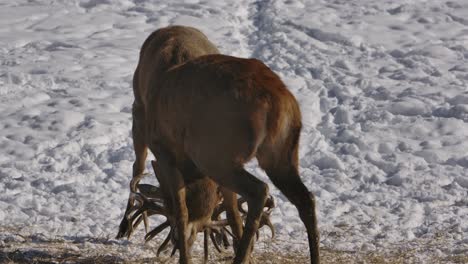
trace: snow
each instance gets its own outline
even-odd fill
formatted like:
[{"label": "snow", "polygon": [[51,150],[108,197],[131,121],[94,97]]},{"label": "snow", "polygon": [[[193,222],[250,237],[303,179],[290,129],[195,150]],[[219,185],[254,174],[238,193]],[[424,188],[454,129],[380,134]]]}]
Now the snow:
[{"label": "snow", "polygon": [[[260,59],[281,76],[300,103],[304,121],[300,150],[300,169],[303,181],[316,194],[322,247],[350,251],[385,251],[399,246],[411,248],[413,242],[426,239],[442,241],[434,246],[439,257],[468,253],[468,201],[468,19],[468,3],[462,0],[388,1],[355,0],[337,1],[314,0],[225,1],[73,0],[0,1],[0,222],[2,227],[15,226],[30,234],[43,234],[49,237],[114,237],[125,207],[134,154],[130,135],[132,94],[131,81],[142,42],[155,29],[173,24],[189,25],[199,28],[226,54]],[[272,218],[279,236],[273,246],[281,250],[306,246],[305,232],[294,208],[272,185],[270,189],[277,202]],[[254,161],[247,166],[252,173],[271,184]],[[2,232],[0,242],[19,241],[22,237]],[[143,244],[142,236],[137,233],[132,241]],[[427,252],[418,252],[422,261]]]}]

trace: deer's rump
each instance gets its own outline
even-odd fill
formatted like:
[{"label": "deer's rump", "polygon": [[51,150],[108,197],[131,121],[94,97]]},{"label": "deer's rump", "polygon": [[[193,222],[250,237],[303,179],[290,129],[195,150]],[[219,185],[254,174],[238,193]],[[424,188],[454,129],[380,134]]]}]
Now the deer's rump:
[{"label": "deer's rump", "polygon": [[[187,156],[197,164],[207,164],[211,167],[210,171],[218,171],[216,167],[230,166],[247,162],[260,150],[269,146],[281,146],[280,142],[286,140],[292,129],[300,131],[301,121],[299,108],[296,100],[276,74],[260,61],[253,59],[243,59],[222,55],[206,55],[172,68],[164,74],[161,83],[154,84],[150,97],[148,113],[150,120],[148,124],[148,134],[157,135],[158,141],[163,142],[177,155]],[[267,152],[276,152],[268,148]]]}]

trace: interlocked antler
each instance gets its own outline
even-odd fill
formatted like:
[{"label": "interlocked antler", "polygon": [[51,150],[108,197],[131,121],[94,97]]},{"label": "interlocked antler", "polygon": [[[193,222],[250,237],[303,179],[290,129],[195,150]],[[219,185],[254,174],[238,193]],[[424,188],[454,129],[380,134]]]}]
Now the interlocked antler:
[{"label": "interlocked antler", "polygon": [[[139,192],[133,194],[134,198],[137,202],[134,208],[132,208],[132,214],[129,220],[134,230],[146,217],[157,214],[164,216],[168,219],[149,232],[145,236],[146,243],[164,230],[169,227],[170,231],[166,238],[157,250],[157,256],[166,249],[170,240],[174,246],[171,255],[174,255],[177,250],[176,238],[173,225],[171,225],[172,217],[164,201],[162,193],[160,188],[149,184],[139,184],[138,187]],[[226,219],[219,219],[219,215],[224,211],[218,210],[220,212],[216,214],[216,219],[204,223],[202,228],[205,238],[204,259],[207,260],[208,256],[208,238],[211,239],[216,249],[220,252],[222,252],[221,246],[218,238],[220,237],[222,241],[228,241],[227,234],[233,235],[226,227],[228,223]]]},{"label": "interlocked antler", "polygon": [[[272,211],[275,206],[275,202],[273,196],[269,195],[269,196],[266,201],[264,207],[265,209],[262,214],[260,220],[259,229],[265,225],[269,227],[271,231],[272,237],[271,236],[272,240],[275,236],[275,230],[273,224],[272,224],[270,219],[270,215]],[[247,210],[245,210],[243,206],[247,201],[242,197],[241,196],[238,200],[238,206],[239,210],[242,214],[244,221],[247,215]],[[256,235],[258,241],[259,235],[259,233],[257,229]]]},{"label": "interlocked antler", "polygon": [[[171,224],[173,217],[164,200],[162,192],[160,188],[156,186],[147,184],[138,184],[137,188],[139,192],[132,193],[133,197],[136,202],[134,207],[131,211],[131,216],[129,220],[134,230],[144,220],[146,230],[145,241],[148,242],[164,230],[169,227],[170,229],[169,233],[157,251],[157,256],[166,249],[170,240],[174,246],[170,256],[173,256],[177,250],[177,239],[175,229],[175,225]],[[209,252],[208,245],[210,238],[217,252],[223,252],[223,248],[228,248],[230,245],[228,235],[234,238],[233,234],[227,227],[229,224],[227,219],[221,219],[221,214],[227,210],[220,201],[214,210],[211,219],[203,223],[202,231],[204,232],[204,260],[207,261]],[[273,239],[275,234],[273,226],[269,218],[272,210],[275,206],[274,198],[270,195],[265,204],[265,209],[262,215],[259,228],[266,225],[271,229]],[[155,214],[165,216],[167,220],[152,230],[148,232],[147,226],[148,222],[147,217]],[[242,205],[247,201],[242,198],[238,198],[238,204],[239,210],[242,214],[242,218],[245,220],[247,212]]]},{"label": "interlocked antler", "polygon": [[[135,214],[143,206],[145,197],[144,197],[138,192],[137,187],[141,179],[147,175],[150,175],[147,173],[143,173],[133,177],[130,183],[130,194],[128,203],[131,207],[126,210],[124,217],[130,223],[127,230],[123,233],[119,233],[118,237],[125,237],[130,238],[133,231],[140,223],[143,219],[144,223],[146,232],[148,231],[148,222],[147,213],[145,209],[142,213]],[[132,215],[139,215],[138,221],[132,225],[133,219],[131,222]]]}]

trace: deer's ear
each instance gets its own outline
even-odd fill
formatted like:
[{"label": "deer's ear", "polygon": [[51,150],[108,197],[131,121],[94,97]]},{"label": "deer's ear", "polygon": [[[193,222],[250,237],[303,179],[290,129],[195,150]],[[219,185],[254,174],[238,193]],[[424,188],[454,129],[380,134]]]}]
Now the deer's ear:
[{"label": "deer's ear", "polygon": [[151,163],[154,170],[157,165],[157,162],[154,160],[151,161]]}]

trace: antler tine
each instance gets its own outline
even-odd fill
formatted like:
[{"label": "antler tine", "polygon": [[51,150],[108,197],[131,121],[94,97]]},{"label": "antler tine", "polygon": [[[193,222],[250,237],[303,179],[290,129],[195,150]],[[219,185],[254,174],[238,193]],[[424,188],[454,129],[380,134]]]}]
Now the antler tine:
[{"label": "antler tine", "polygon": [[[219,220],[221,214],[226,211],[226,209],[223,203],[219,203],[216,207],[213,212],[212,217],[212,222],[205,225],[204,230],[204,238],[207,242],[209,236],[217,248],[219,252],[220,248],[220,240],[222,241],[224,248],[228,248],[230,245],[228,238],[226,234],[227,232],[232,238],[236,237],[225,227],[230,224],[226,219],[222,220]],[[211,230],[216,230],[214,234],[212,234]]]},{"label": "antler tine", "polygon": [[[147,198],[144,194],[140,193],[131,193],[132,198],[138,202],[138,205],[136,204],[132,207],[128,214],[129,218],[129,222],[134,224],[130,224],[127,234],[128,239],[139,224],[144,220],[145,230],[147,233],[149,229],[149,225],[148,216],[150,215],[159,214],[167,217],[167,211],[164,206],[157,203],[163,203],[158,197],[153,195],[153,196],[158,198]],[[142,185],[140,183],[139,187]],[[156,188],[158,187],[152,186]]]},{"label": "antler tine", "polygon": [[[133,231],[143,220],[145,228],[145,232],[148,232],[149,226],[148,215],[146,210],[141,212],[140,214],[139,210],[144,206],[145,206],[145,201],[141,196],[140,194],[136,193],[132,193],[133,199],[139,202],[139,205],[134,205],[129,212],[128,216],[132,215],[129,222],[134,224],[133,225],[132,224],[128,233],[129,238]],[[134,220],[137,216],[139,216],[135,223],[132,222],[135,221]]]},{"label": "antler tine", "polygon": [[147,212],[143,212],[142,215],[143,220],[145,229],[145,232],[148,233],[149,225],[148,214]]},{"label": "antler tine", "polygon": [[159,258],[160,253],[167,248],[167,246],[172,236],[173,231],[172,228],[171,228],[169,233],[166,238],[158,249],[157,251],[157,255]]},{"label": "antler tine", "polygon": [[[264,208],[266,209],[262,212],[262,213],[260,221],[259,228],[256,233],[256,238],[258,241],[259,237],[259,229],[265,225],[269,227],[271,231],[272,235],[271,239],[275,238],[275,232],[274,227],[270,220],[270,215],[272,211],[275,206],[275,201],[273,196],[269,195],[265,202]],[[245,219],[247,212],[243,207],[242,205],[247,202],[244,197],[240,197],[238,200],[238,205],[239,211],[243,214],[242,218]]]},{"label": "antler tine", "polygon": [[275,230],[273,224],[272,224],[270,219],[270,215],[275,206],[276,206],[275,203],[274,197],[271,195],[270,194],[265,203],[265,207],[267,208],[262,214],[260,221],[260,227],[264,226],[265,225],[269,227],[271,231],[272,236],[271,238],[272,240],[275,236]]},{"label": "antler tine", "polygon": [[[160,202],[158,203],[164,204],[164,202],[162,194],[160,188],[156,186],[148,184],[139,184],[138,187],[140,193],[139,195],[142,200],[143,205],[144,207],[145,203],[150,204],[155,204],[155,202]],[[148,212],[146,211],[150,211],[150,215],[155,214],[163,214],[164,216],[164,210],[160,210],[153,207],[154,208],[148,208],[148,210],[143,212],[142,214],[145,227],[145,231],[148,232]],[[141,222],[140,217],[138,222],[135,227]],[[149,199],[145,199],[146,197],[151,198]]]},{"label": "antler tine", "polygon": [[172,252],[171,253],[171,257],[173,257],[176,252],[178,248],[176,244],[178,243],[174,243]]},{"label": "antler tine", "polygon": [[264,226],[265,225],[269,227],[271,231],[271,239],[274,239],[275,235],[275,230],[273,224],[272,225],[271,221],[269,217],[269,214],[262,214],[261,220],[260,222],[260,226]]},{"label": "antler tine", "polygon": [[137,186],[141,180],[143,178],[148,175],[151,175],[148,173],[144,173],[134,176],[130,182],[130,188],[131,192],[137,192]]},{"label": "antler tine", "polygon": [[147,223],[145,219],[146,217],[147,219],[147,215],[146,212],[143,212],[137,219],[133,225],[132,228],[135,229],[136,229],[136,228],[141,222],[143,219],[145,226],[145,232],[148,232],[147,227]]},{"label": "antler tine", "polygon": [[[218,252],[223,252],[223,250],[220,246],[220,242],[218,240],[215,235],[219,236],[223,243],[227,244],[226,249],[229,245],[229,242],[227,241],[227,237],[226,233],[233,237],[235,236],[225,227],[229,224],[226,219],[216,221],[209,224],[205,225],[204,230],[204,261],[206,262],[208,258],[209,250],[207,241],[208,241],[210,237],[215,247]],[[165,228],[170,227],[170,222],[166,221],[154,229],[144,237],[147,243],[150,240],[165,229]],[[162,251],[165,250],[170,240],[173,235],[173,231],[172,226],[170,232],[164,241],[158,249],[157,256],[159,256]],[[174,246],[170,256],[172,257],[178,249],[177,244],[173,242]]]},{"label": "antler tine", "polygon": [[[147,210],[150,210],[147,208],[143,207],[139,209],[138,209],[132,217],[131,216],[130,222],[133,223],[131,230],[129,230],[128,237],[132,234],[134,229],[140,224],[142,219],[144,220],[145,227],[145,231],[148,232],[149,227],[147,225],[148,223],[146,219],[145,221],[145,217],[147,219],[148,214]],[[162,210],[154,211],[156,210],[151,210],[151,215],[156,214],[158,214],[165,215]],[[134,220],[137,218],[138,218],[136,221]]]},{"label": "antler tine", "polygon": [[271,195],[270,194],[266,201],[264,207],[265,207],[268,209],[264,212],[267,213],[269,215],[273,209],[274,208],[276,207],[274,197]]},{"label": "antler tine", "polygon": [[[266,199],[264,207],[268,209],[265,212],[269,214],[276,205],[275,206],[275,201],[272,195],[268,195],[270,196]],[[245,198],[241,197],[239,198],[238,199],[238,205],[239,211],[243,214],[247,214],[247,211],[241,206],[247,202]]]},{"label": "antler tine", "polygon": [[223,252],[221,248],[220,248],[218,243],[214,234],[215,232],[216,234],[217,230],[213,229],[209,231],[213,231],[214,232],[210,232],[209,235],[216,249],[219,253],[222,253]]},{"label": "antler tine", "polygon": [[[235,238],[235,235],[225,227],[224,226],[221,230],[222,233],[225,232],[231,236],[233,238]],[[227,243],[226,247],[230,246],[229,245],[229,242],[227,240],[227,236],[223,235],[223,241],[226,245]],[[226,239],[226,241],[224,241],[225,237]]]},{"label": "antler tine", "polygon": [[247,212],[243,207],[242,205],[247,202],[245,198],[241,197],[239,198],[238,199],[238,207],[240,212],[245,215],[247,214]]},{"label": "antler tine", "polygon": [[224,219],[220,220],[214,220],[204,225],[206,226],[203,227],[212,229],[217,228],[221,228],[226,226],[229,225],[228,221],[227,219]]},{"label": "antler tine", "polygon": [[223,203],[221,203],[217,205],[213,211],[212,218],[213,219],[219,219],[219,217],[222,213],[226,211],[226,208],[225,208]]},{"label": "antler tine", "polygon": [[219,248],[222,244],[222,246],[227,249],[230,245],[227,234],[228,234],[233,238],[235,237],[232,232],[223,225],[221,227],[219,224],[209,227],[205,227],[205,230],[209,230],[212,234],[209,234],[210,236],[213,235],[214,239],[212,237],[212,242],[218,246]]},{"label": "antler tine", "polygon": [[[228,248],[230,245],[227,234],[234,238],[235,237],[232,232],[231,232],[225,227],[229,225],[227,219],[219,220],[221,214],[226,211],[224,203],[220,202],[213,211],[212,217],[212,221],[204,226],[204,236],[207,241],[209,236],[213,243],[219,252],[221,252],[220,244],[222,243],[225,248]],[[210,231],[214,231],[214,233]]]},{"label": "antler tine", "polygon": [[162,191],[160,187],[148,184],[138,184],[138,189],[140,193],[146,197],[153,199],[159,200],[163,201],[164,197],[163,196]]},{"label": "antler tine", "polygon": [[223,227],[223,229],[221,231],[223,244],[226,249],[230,247],[230,243],[228,238],[226,234],[226,233],[230,235],[233,239],[237,237],[235,236],[234,235],[234,234],[225,227]]},{"label": "antler tine", "polygon": [[[128,229],[124,235],[126,235],[128,239],[133,233],[134,229],[139,225],[142,219],[144,219],[144,215],[139,211],[144,205],[144,200],[139,193],[133,192],[130,193],[130,198],[132,206],[126,214],[125,218],[127,218],[129,223],[128,228]],[[134,222],[136,218],[141,215],[135,223]],[[136,201],[137,203],[134,202]]]},{"label": "antler tine", "polygon": [[131,218],[132,223],[136,218],[138,216],[144,212],[148,211],[151,214],[149,215],[158,214],[166,216],[168,214],[167,213],[163,205],[158,204],[154,201],[148,199],[142,195],[141,194],[137,194],[137,196],[141,205],[137,207],[135,207],[135,211],[136,211]]},{"label": "antler tine", "polygon": [[145,242],[147,242],[153,238],[158,234],[171,225],[169,221],[165,221],[165,222],[161,224],[145,235]]},{"label": "antler tine", "polygon": [[270,220],[270,215],[272,211],[275,206],[275,202],[273,196],[269,195],[269,196],[266,201],[264,207],[267,209],[263,212],[262,212],[259,225],[259,229],[257,229],[256,236],[257,241],[259,238],[259,232],[260,228],[266,225],[270,228],[272,236],[271,238],[272,240],[275,236],[275,232],[274,227]]},{"label": "antler tine", "polygon": [[[129,222],[130,224],[127,233],[127,238],[129,239],[131,235],[132,235],[134,231],[141,222],[141,220],[145,220],[145,230],[147,233],[147,229],[145,217],[145,211],[142,210],[142,208],[138,209],[133,209],[137,211],[130,217]],[[135,222],[135,220],[138,216],[138,218]]]}]

